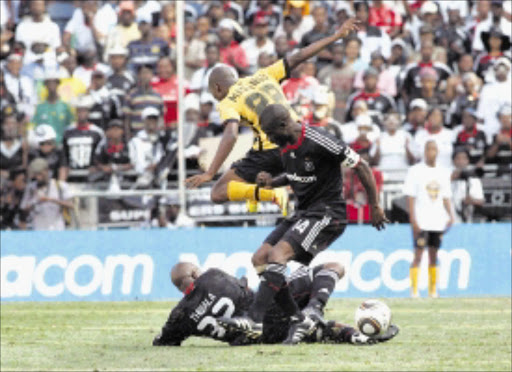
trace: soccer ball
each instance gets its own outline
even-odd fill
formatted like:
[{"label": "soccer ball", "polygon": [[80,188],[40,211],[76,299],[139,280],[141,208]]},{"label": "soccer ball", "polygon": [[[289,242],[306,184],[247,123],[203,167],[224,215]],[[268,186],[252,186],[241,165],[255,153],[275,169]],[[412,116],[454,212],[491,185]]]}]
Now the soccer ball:
[{"label": "soccer ball", "polygon": [[388,306],[381,301],[374,299],[364,301],[356,310],[355,315],[355,323],[360,332],[370,337],[377,336],[382,334],[387,331],[391,321],[391,312]]}]

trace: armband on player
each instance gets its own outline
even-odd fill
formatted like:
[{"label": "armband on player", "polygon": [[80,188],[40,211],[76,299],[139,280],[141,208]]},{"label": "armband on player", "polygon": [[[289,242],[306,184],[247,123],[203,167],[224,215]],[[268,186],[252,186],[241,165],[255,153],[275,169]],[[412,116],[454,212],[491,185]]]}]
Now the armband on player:
[{"label": "armband on player", "polygon": [[344,159],[342,162],[342,166],[349,168],[353,168],[357,166],[361,159],[360,155],[353,150],[349,147],[344,148]]}]

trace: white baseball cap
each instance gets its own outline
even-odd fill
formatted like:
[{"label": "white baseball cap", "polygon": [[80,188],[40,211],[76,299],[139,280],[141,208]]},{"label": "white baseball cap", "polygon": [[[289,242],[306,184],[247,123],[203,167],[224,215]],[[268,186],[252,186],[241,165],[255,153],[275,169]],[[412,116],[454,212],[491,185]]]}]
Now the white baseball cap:
[{"label": "white baseball cap", "polygon": [[423,4],[420,9],[420,14],[423,15],[429,13],[436,13],[438,12],[438,8],[436,4],[432,1],[429,0],[424,3]]},{"label": "white baseball cap", "polygon": [[52,140],[55,140],[57,136],[55,131],[53,127],[47,124],[39,124],[34,130],[35,139],[38,144],[44,142]]},{"label": "white baseball cap", "polygon": [[415,108],[420,108],[424,110],[428,110],[428,105],[426,101],[424,99],[420,98],[415,98],[417,99],[412,100],[409,106],[410,111],[411,110]]},{"label": "white baseball cap", "polygon": [[505,65],[510,71],[511,67],[511,63],[509,59],[505,57],[501,57],[497,59],[494,65],[494,69],[496,69],[501,65]]},{"label": "white baseball cap", "polygon": [[327,105],[329,102],[329,98],[328,93],[326,90],[322,89],[316,89],[313,95],[313,100],[314,104],[321,105]]},{"label": "white baseball cap", "polygon": [[78,108],[85,108],[89,109],[94,105],[94,101],[92,97],[88,95],[85,95],[78,97],[77,101],[76,99],[75,107]]},{"label": "white baseball cap", "polygon": [[116,45],[108,52],[109,56],[114,55],[120,55],[127,56],[128,54],[128,49],[120,45]]},{"label": "white baseball cap", "polygon": [[226,29],[230,29],[228,30],[234,31],[235,28],[233,20],[232,20],[228,18],[225,18],[221,20],[219,24],[219,29],[225,28]]},{"label": "white baseball cap", "polygon": [[44,76],[44,80],[60,80],[62,77],[62,75],[60,71],[52,68],[45,71]]},{"label": "white baseball cap", "polygon": [[358,128],[359,127],[365,126],[369,126],[371,127],[373,123],[371,118],[370,116],[365,114],[362,114],[357,116],[355,122]]},{"label": "white baseball cap", "polygon": [[141,116],[143,120],[144,120],[149,117],[154,116],[159,117],[160,115],[160,113],[158,109],[154,107],[146,107],[142,112]]},{"label": "white baseball cap", "polygon": [[200,98],[198,94],[191,93],[186,96],[184,102],[184,111],[190,110],[194,110],[199,111],[200,109]]}]

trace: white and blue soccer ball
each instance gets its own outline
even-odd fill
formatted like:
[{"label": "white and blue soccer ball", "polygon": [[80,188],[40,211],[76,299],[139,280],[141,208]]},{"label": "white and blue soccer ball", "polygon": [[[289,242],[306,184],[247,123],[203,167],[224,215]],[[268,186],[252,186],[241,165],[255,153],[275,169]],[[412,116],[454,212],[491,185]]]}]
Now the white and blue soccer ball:
[{"label": "white and blue soccer ball", "polygon": [[384,302],[374,299],[364,300],[356,310],[355,315],[355,324],[359,331],[369,337],[374,337],[382,334],[386,332],[391,322],[391,310]]}]

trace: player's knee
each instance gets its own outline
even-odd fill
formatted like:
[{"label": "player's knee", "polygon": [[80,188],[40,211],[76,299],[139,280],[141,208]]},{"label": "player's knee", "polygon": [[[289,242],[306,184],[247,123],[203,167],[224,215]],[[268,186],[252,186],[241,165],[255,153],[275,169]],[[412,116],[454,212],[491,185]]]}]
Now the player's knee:
[{"label": "player's knee", "polygon": [[222,186],[215,184],[212,188],[210,196],[212,202],[218,204],[223,203],[227,201],[227,197],[226,193],[222,188]]},{"label": "player's knee", "polygon": [[267,258],[267,262],[286,264],[294,255],[293,248],[287,243],[281,244],[283,243],[278,243],[273,249],[269,251]]},{"label": "player's knee", "polygon": [[324,264],[324,268],[332,271],[336,272],[339,278],[342,279],[345,274],[345,270],[344,266],[340,263],[334,262],[331,262]]}]

